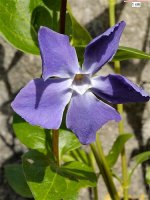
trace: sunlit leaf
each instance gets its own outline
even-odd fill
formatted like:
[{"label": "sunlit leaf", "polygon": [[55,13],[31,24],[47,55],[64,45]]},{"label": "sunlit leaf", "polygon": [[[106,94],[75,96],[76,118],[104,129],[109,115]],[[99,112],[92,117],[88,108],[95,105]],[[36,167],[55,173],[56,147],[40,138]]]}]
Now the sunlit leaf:
[{"label": "sunlit leaf", "polygon": [[117,161],[120,154],[123,148],[125,143],[132,137],[133,137],[133,135],[128,133],[129,134],[123,134],[118,136],[109,152],[107,156],[106,157],[107,160],[110,167],[113,167]]},{"label": "sunlit leaf", "polygon": [[[56,28],[55,25],[58,20],[58,16],[56,7],[52,6],[50,10],[48,7],[48,1],[38,0],[20,0],[22,1],[10,0],[12,1],[1,0],[0,3],[0,31],[7,40],[13,45],[17,48],[23,51],[34,54],[39,54],[38,44],[37,39],[37,31],[40,25]],[[50,1],[54,3],[56,1]],[[54,15],[55,12],[55,17]]]},{"label": "sunlit leaf", "polygon": [[148,54],[140,50],[128,47],[120,46],[119,46],[118,50],[114,57],[112,61],[119,61],[131,59],[150,59],[150,54]]},{"label": "sunlit leaf", "polygon": [[85,48],[87,46],[84,45],[82,46],[75,46],[76,51],[77,53],[78,59],[80,63],[81,67],[82,66],[84,58],[84,54]]},{"label": "sunlit leaf", "polygon": [[134,162],[135,160],[135,165],[132,169],[129,175],[130,180],[136,168],[141,164],[146,161],[150,159],[150,151],[146,151],[146,152],[141,153],[137,155],[134,157],[133,158]]},{"label": "sunlit leaf", "polygon": [[74,46],[83,46],[88,44],[91,40],[92,39],[90,35],[86,29],[78,23],[78,22],[73,15],[70,8],[68,8],[68,11],[71,19],[72,25],[72,35],[71,44]]},{"label": "sunlit leaf", "polygon": [[17,137],[21,142],[22,143],[29,148],[34,149],[45,149],[46,145],[46,139],[51,145],[51,135],[50,131],[37,126],[33,126],[28,123],[23,119],[19,116],[15,114],[14,116],[13,125],[13,129]]},{"label": "sunlit leaf", "polygon": [[[52,137],[51,130],[44,129],[40,127],[36,126],[33,126],[26,122],[26,121],[16,114],[14,116],[13,125],[13,129],[18,139],[26,146],[31,149],[36,149],[40,151],[44,151],[48,150],[49,152],[49,154],[52,150]],[[60,157],[66,153],[67,153],[70,151],[80,147],[81,145],[79,141],[76,136],[72,132],[68,130],[63,126],[59,131],[59,149]]]},{"label": "sunlit leaf", "polygon": [[[50,28],[55,31],[59,32],[59,26],[60,8],[61,0],[20,0],[22,1],[10,0],[12,1],[0,0],[0,32],[5,38],[8,41],[14,46],[19,49],[25,52],[33,54],[39,54],[38,42],[37,37],[37,33],[40,26],[45,26]],[[90,40],[90,36],[86,30],[78,23],[71,13],[71,10],[66,16],[66,29],[65,33],[72,38],[73,45],[78,44],[82,45],[83,44],[87,44]]]},{"label": "sunlit leaf", "polygon": [[64,154],[68,153],[68,152],[78,148],[82,145],[81,144],[75,135],[76,134],[74,134],[71,132],[66,130],[60,129],[59,134],[59,146],[60,156],[64,155]]},{"label": "sunlit leaf", "polygon": [[36,200],[57,200],[61,199],[66,200],[75,200],[77,196],[77,194],[80,188],[85,187],[95,187],[96,185],[96,176],[90,168],[84,164],[79,162],[71,162],[59,167],[54,164],[54,163],[50,161],[50,158],[41,153],[40,153],[36,151],[30,151],[23,156],[23,167],[26,179],[35,199]]}]

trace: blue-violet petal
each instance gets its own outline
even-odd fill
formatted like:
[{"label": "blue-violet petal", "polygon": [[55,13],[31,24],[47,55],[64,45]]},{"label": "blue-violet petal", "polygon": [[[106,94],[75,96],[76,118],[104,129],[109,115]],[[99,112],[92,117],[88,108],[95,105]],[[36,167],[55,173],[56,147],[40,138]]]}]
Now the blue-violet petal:
[{"label": "blue-violet petal", "polygon": [[92,80],[92,91],[98,96],[108,101],[109,102],[117,104],[132,102],[145,102],[149,100],[150,98],[150,97],[143,89],[132,82],[123,76],[121,75],[110,74],[110,75],[103,77],[104,76],[94,77]]},{"label": "blue-violet petal", "polygon": [[98,100],[95,96],[95,95],[88,91],[82,95],[78,94],[74,94],[71,100],[68,110],[66,118],[66,122],[67,128],[71,129],[76,135],[79,139],[79,141],[83,144],[89,144],[95,141],[96,132],[107,122],[111,120],[120,121],[121,119],[120,115],[119,114],[115,109],[101,101]]},{"label": "blue-violet petal", "polygon": [[69,88],[70,86],[72,81],[67,79],[47,79],[49,80],[45,81],[42,79],[36,79],[31,81],[20,91],[11,105],[15,112],[18,114],[28,122],[33,125],[38,125],[44,128],[49,129],[58,129],[60,126],[62,119],[63,114],[65,107],[68,103],[70,101],[71,95],[72,94],[70,89]]},{"label": "blue-violet petal", "polygon": [[45,81],[47,78],[55,76],[56,77],[67,78],[73,75],[78,72],[79,68],[79,67],[78,61],[75,49],[70,45],[68,36],[61,34],[57,33],[50,29],[45,27],[41,27],[39,30],[38,35],[39,46],[41,54],[42,59],[43,71],[43,77]]},{"label": "blue-violet petal", "polygon": [[85,50],[84,58],[83,69],[84,70],[87,72],[94,74],[98,71],[99,71],[102,66],[112,59],[118,48],[119,43],[121,35],[123,31],[125,26],[125,22],[123,21],[121,21],[121,22],[110,28],[102,34],[91,41],[87,46]]}]

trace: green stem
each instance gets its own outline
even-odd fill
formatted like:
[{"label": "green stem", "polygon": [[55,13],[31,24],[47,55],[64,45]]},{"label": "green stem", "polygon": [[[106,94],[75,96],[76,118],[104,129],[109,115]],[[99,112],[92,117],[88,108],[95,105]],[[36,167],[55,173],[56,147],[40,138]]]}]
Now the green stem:
[{"label": "green stem", "polygon": [[96,160],[98,166],[100,170],[101,174],[103,178],[109,193],[112,199],[113,200],[118,200],[120,199],[117,192],[115,185],[113,181],[112,175],[110,169],[108,165],[104,154],[103,151],[100,139],[99,138],[97,133],[96,143],[96,147],[94,144],[91,144],[91,148]]},{"label": "green stem", "polygon": [[[128,189],[129,185],[129,179],[127,165],[127,161],[126,154],[125,145],[123,149],[122,148],[121,157],[122,173],[123,180],[122,181],[123,192],[124,200],[128,200],[129,196],[128,191],[129,187]],[[119,123],[119,133],[120,135],[124,133],[124,128],[123,121],[122,119]],[[118,104],[117,107],[118,111],[122,116],[123,112],[123,106],[122,104]]]},{"label": "green stem", "polygon": [[120,62],[119,61],[115,61],[114,63],[115,65],[115,69],[114,69],[116,74],[121,74],[121,69]]},{"label": "green stem", "polygon": [[109,18],[110,26],[116,25],[115,24],[115,8],[116,0],[108,0],[109,2]]},{"label": "green stem", "polygon": [[[95,164],[95,159],[93,154],[91,150],[87,155],[87,158],[89,162],[89,166],[91,166],[93,170],[94,172],[95,170],[95,166],[96,162]],[[93,190],[94,200],[98,200],[98,187],[97,186],[93,188]]]},{"label": "green stem", "polygon": [[[122,172],[123,179],[122,182],[123,192],[124,196],[124,200],[128,200],[128,195],[129,197],[128,190],[128,180],[129,176],[128,178],[127,160],[126,156],[125,145],[121,153]],[[109,10],[110,26],[116,25],[115,24],[115,7],[116,1],[114,0],[109,0]],[[121,70],[120,63],[121,62],[117,61],[115,62],[114,63],[115,69],[115,73],[117,74],[121,74]],[[122,119],[119,123],[119,134],[123,134],[124,132],[124,128],[123,121]],[[118,112],[122,115],[123,115],[123,106],[122,104],[118,104],[117,107]]]},{"label": "green stem", "polygon": [[98,200],[98,189],[99,188],[95,187],[93,189],[94,196],[94,200]]}]

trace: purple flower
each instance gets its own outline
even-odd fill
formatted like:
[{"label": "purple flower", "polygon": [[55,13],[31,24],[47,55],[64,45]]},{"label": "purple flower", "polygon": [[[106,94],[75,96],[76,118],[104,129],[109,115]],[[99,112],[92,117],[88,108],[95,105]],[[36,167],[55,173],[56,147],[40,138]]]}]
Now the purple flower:
[{"label": "purple flower", "polygon": [[38,34],[39,45],[41,53],[43,65],[43,78],[38,78],[31,81],[21,90],[12,103],[12,107],[16,113],[17,113],[32,125],[38,125],[47,129],[58,129],[61,124],[64,110],[68,103],[69,104],[66,116],[66,126],[73,131],[79,139],[82,144],[87,144],[92,143],[95,139],[96,131],[100,128],[107,122],[111,120],[120,121],[121,118],[119,114],[115,109],[98,99],[98,97],[112,103],[121,104],[119,103],[136,102],[144,102],[149,100],[149,95],[142,89],[124,77],[120,75],[111,74],[107,76],[94,76],[101,68],[106,63],[111,60],[117,50],[120,38],[123,30],[125,26],[125,22],[122,21],[109,29],[101,35],[92,40],[87,46],[85,50],[83,67],[80,68],[75,50],[70,44],[67,36],[55,32],[45,27],[41,27]]}]

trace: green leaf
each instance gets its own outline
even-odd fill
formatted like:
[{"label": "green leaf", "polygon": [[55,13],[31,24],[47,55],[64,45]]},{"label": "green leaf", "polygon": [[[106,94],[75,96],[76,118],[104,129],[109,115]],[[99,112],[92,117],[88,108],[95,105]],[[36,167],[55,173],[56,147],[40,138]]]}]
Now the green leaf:
[{"label": "green leaf", "polygon": [[[0,32],[5,38],[8,41],[14,46],[19,49],[25,52],[33,54],[39,54],[38,42],[37,37],[37,33],[40,26],[45,26],[57,31],[59,30],[59,26],[60,6],[61,0],[20,0],[22,1],[10,0],[12,1],[0,0]],[[66,16],[66,34],[70,36],[72,35],[72,40],[73,44],[87,44],[90,40],[90,36],[86,30],[77,22],[73,16],[70,11]]]},{"label": "green leaf", "polygon": [[22,165],[20,164],[14,164],[12,165],[6,165],[5,168],[5,174],[9,184],[13,189],[16,193],[24,197],[31,198],[33,197],[28,185],[27,184],[23,171]]},{"label": "green leaf", "polygon": [[136,164],[140,164],[150,159],[150,151],[146,151],[146,152],[141,153],[137,155],[134,157],[132,158],[135,160]]},{"label": "green leaf", "polygon": [[95,187],[96,185],[96,176],[90,168],[82,163],[76,162],[71,162],[59,167],[57,166],[49,160],[50,158],[39,152],[35,151],[30,151],[24,155],[23,158],[23,167],[26,179],[35,199],[36,200],[57,200],[61,199],[66,200],[75,200],[77,196],[77,194],[80,188],[85,187]]},{"label": "green leaf", "polygon": [[68,5],[68,10],[72,24],[72,28],[71,43],[76,49],[77,54],[78,58],[79,61],[81,65],[83,64],[84,54],[85,48],[87,45],[92,39],[92,38],[87,30],[80,24],[79,23],[75,18],[72,13],[70,8]]},{"label": "green leaf", "polygon": [[[52,142],[51,131],[49,130],[44,129],[37,126],[33,126],[26,122],[26,121],[16,114],[14,116],[13,125],[13,129],[18,139],[25,145],[29,148],[32,149],[37,149],[43,152],[44,151],[47,149],[50,152],[48,153],[52,152],[51,146],[52,148]],[[70,151],[80,147],[81,145],[79,141],[75,135],[70,131],[64,129],[60,129],[59,132],[59,147],[60,157],[66,153]]]},{"label": "green leaf", "polygon": [[84,58],[85,47],[87,46],[84,45],[82,46],[75,46],[75,47],[77,54],[79,62],[81,65],[82,66]]},{"label": "green leaf", "polygon": [[131,59],[150,59],[150,54],[148,54],[140,50],[139,50],[132,48],[121,46],[119,46],[118,50],[114,57],[112,61],[119,61]]},{"label": "green leaf", "polygon": [[48,141],[51,145],[51,135],[49,130],[43,129],[37,126],[33,126],[28,123],[21,118],[21,117],[16,114],[15,113],[13,120],[13,129],[17,137],[21,142],[22,143],[29,148],[34,149],[39,149],[43,150],[45,149],[47,145],[46,141]]},{"label": "green leaf", "polygon": [[85,164],[89,166],[91,165],[91,161],[89,157],[89,152],[87,152],[83,149],[81,148],[77,148],[79,149],[76,149],[72,151],[70,151],[69,156],[71,156],[73,160],[80,161],[78,162],[83,162]]},{"label": "green leaf", "polygon": [[[49,11],[47,9],[42,0],[32,0],[34,1],[26,0],[19,1],[13,0],[9,1],[1,0],[0,3],[0,31],[7,40],[13,45],[17,48],[23,51],[35,54],[39,54],[39,51],[37,41],[37,30],[36,30],[38,25],[36,15],[37,17],[39,13],[39,18],[43,18],[50,15]],[[47,20],[49,19],[45,18],[47,22]]]},{"label": "green leaf", "polygon": [[59,134],[59,147],[60,157],[65,154],[68,153],[68,152],[78,148],[82,145],[81,144],[75,135],[76,134],[74,134],[71,132],[66,130],[60,129]]},{"label": "green leaf", "polygon": [[132,137],[133,137],[133,135],[128,133],[129,134],[123,134],[118,136],[113,145],[111,149],[106,157],[108,163],[111,168],[114,166],[117,161],[118,158],[123,148],[125,143]]},{"label": "green leaf", "polygon": [[80,46],[87,45],[92,39],[90,35],[86,29],[78,23],[78,22],[73,15],[70,8],[68,8],[68,11],[71,19],[72,25],[72,35],[71,44],[74,46]]},{"label": "green leaf", "polygon": [[56,31],[58,31],[59,23],[59,14],[60,4],[61,0],[31,0],[33,1],[27,0],[20,0],[22,1],[10,0],[12,1],[1,0],[0,3],[0,31],[5,38],[13,45],[17,48],[25,52],[31,53],[34,54],[39,54],[39,51],[37,37],[37,32],[40,26],[46,26],[51,28]]},{"label": "green leaf", "polygon": [[146,152],[141,153],[137,155],[134,157],[133,158],[133,159],[136,163],[132,170],[131,171],[129,175],[130,180],[135,170],[138,166],[140,164],[150,159],[150,151],[146,151]]},{"label": "green leaf", "polygon": [[147,184],[149,184],[150,186],[150,167],[147,167],[146,170],[146,176],[145,176]]}]

